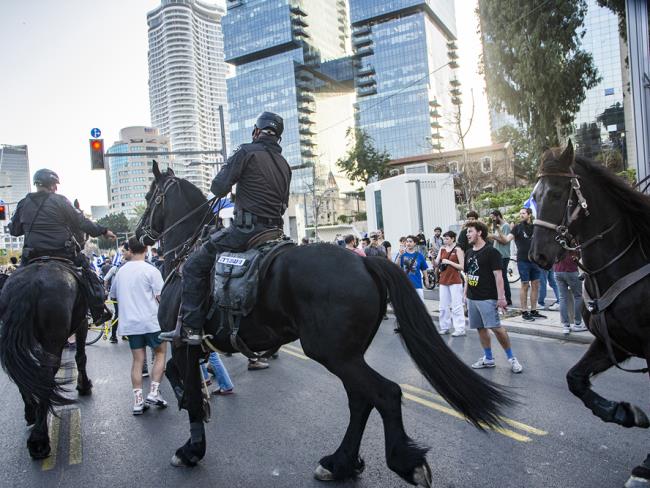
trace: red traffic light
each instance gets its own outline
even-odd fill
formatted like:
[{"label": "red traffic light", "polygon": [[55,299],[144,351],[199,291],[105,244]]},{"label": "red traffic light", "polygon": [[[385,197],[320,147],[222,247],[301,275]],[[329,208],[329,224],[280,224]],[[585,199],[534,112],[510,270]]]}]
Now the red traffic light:
[{"label": "red traffic light", "polygon": [[7,209],[6,205],[2,204],[0,204],[0,220],[6,220],[7,216]]},{"label": "red traffic light", "polygon": [[104,139],[90,139],[89,142],[90,147],[91,163],[91,170],[105,169],[104,164]]},{"label": "red traffic light", "polygon": [[91,146],[94,151],[102,150],[103,143],[99,140],[93,140],[92,142],[91,140]]}]

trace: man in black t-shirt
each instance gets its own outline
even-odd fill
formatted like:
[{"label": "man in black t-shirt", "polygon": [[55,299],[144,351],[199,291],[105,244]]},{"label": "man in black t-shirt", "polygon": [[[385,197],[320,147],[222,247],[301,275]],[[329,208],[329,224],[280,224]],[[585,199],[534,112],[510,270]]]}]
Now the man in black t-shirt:
[{"label": "man in black t-shirt", "polygon": [[492,355],[491,340],[488,329],[492,330],[494,334],[506,353],[513,373],[521,373],[523,368],[513,354],[508,334],[505,328],[501,326],[498,309],[505,310],[507,306],[502,271],[502,263],[501,254],[492,246],[487,245],[485,239],[488,234],[487,226],[479,221],[473,221],[466,224],[468,243],[470,247],[465,255],[465,268],[466,278],[465,295],[467,302],[470,329],[477,329],[484,355],[471,366],[475,369],[490,368],[495,367],[495,361]]},{"label": "man in black t-shirt", "polygon": [[[508,243],[514,239],[517,249],[517,266],[521,279],[520,302],[522,313],[522,319],[532,321],[536,318],[547,318],[536,311],[539,291],[540,277],[541,271],[535,263],[529,260],[528,255],[531,246],[534,227],[532,221],[532,212],[530,208],[522,208],[519,213],[520,223],[514,226],[511,231],[505,239]],[[530,311],[528,311],[527,303],[527,299],[529,287],[530,287]]]}]

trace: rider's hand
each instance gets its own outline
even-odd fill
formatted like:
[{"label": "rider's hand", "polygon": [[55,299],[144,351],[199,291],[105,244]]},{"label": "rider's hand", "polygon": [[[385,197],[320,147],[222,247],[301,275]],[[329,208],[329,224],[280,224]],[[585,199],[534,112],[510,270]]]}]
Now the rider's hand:
[{"label": "rider's hand", "polygon": [[105,237],[110,239],[113,240],[117,238],[117,237],[112,231],[107,229],[104,235]]}]

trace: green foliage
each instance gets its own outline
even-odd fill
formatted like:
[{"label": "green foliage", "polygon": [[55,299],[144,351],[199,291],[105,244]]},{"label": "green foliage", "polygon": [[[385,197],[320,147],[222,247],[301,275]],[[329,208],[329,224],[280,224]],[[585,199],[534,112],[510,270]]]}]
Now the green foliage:
[{"label": "green foliage", "polygon": [[135,216],[129,219],[128,218],[129,228],[130,233],[134,233],[137,226],[142,216],[146,210],[146,205],[142,204],[138,204],[134,209]]},{"label": "green foliage", "polygon": [[623,156],[620,150],[616,149],[605,149],[596,156],[595,160],[600,162],[604,166],[623,177],[626,179],[628,178],[620,173],[624,173],[623,169],[624,165],[624,161]]},{"label": "green foliage", "polygon": [[626,19],[625,0],[597,0],[598,4],[602,7],[608,8],[614,13],[618,16],[619,22],[619,32],[620,36],[625,40],[627,36],[626,31]]},{"label": "green foliage", "polygon": [[490,209],[497,209],[507,207],[517,207],[517,212],[526,200],[528,200],[532,191],[532,186],[527,186],[518,188],[510,189],[497,193],[484,193],[480,195],[477,200],[481,206]]},{"label": "green foliage", "polygon": [[498,143],[510,143],[513,149],[515,172],[518,176],[523,176],[530,182],[534,181],[537,173],[539,152],[535,150],[534,145],[525,131],[510,125],[508,125],[499,129],[493,136],[494,141]]},{"label": "green foliage", "polygon": [[636,169],[630,168],[627,169],[619,172],[616,174],[628,181],[631,185],[635,185],[637,180],[636,179]]},{"label": "green foliage", "polygon": [[347,176],[351,180],[367,184],[369,180],[375,177],[380,180],[388,175],[388,164],[390,157],[388,153],[384,151],[379,151],[374,147],[374,143],[372,139],[364,130],[349,128],[346,133],[346,136],[352,145],[345,157],[338,160],[337,165]]},{"label": "green foliage", "polygon": [[[98,224],[106,227],[113,232],[118,235],[118,238],[124,238],[119,234],[129,232],[129,221],[122,211],[119,213],[109,214],[97,220]],[[100,236],[98,239],[98,247],[101,249],[110,249],[115,247],[115,242]]]},{"label": "green foliage", "polygon": [[583,22],[587,7],[586,0],[551,0],[541,3],[537,0],[479,0],[479,12],[484,43],[482,70],[485,75],[489,101],[492,108],[510,113],[528,133],[536,154],[540,154],[543,146],[560,146],[560,138],[570,131],[570,127],[588,90],[600,81],[591,55],[581,49],[580,40],[583,34]]}]

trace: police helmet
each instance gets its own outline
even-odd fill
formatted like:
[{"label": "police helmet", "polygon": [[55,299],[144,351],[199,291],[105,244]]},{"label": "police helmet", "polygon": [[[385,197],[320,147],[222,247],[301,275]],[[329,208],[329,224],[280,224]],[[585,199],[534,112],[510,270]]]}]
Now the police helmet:
[{"label": "police helmet", "polygon": [[58,175],[54,171],[47,169],[39,169],[34,175],[33,180],[33,184],[39,186],[50,187],[56,184],[61,184]]},{"label": "police helmet", "polygon": [[262,112],[258,117],[255,124],[255,128],[261,130],[265,130],[265,129],[273,131],[276,136],[280,137],[283,132],[284,125],[282,117],[274,113],[270,112]]}]

